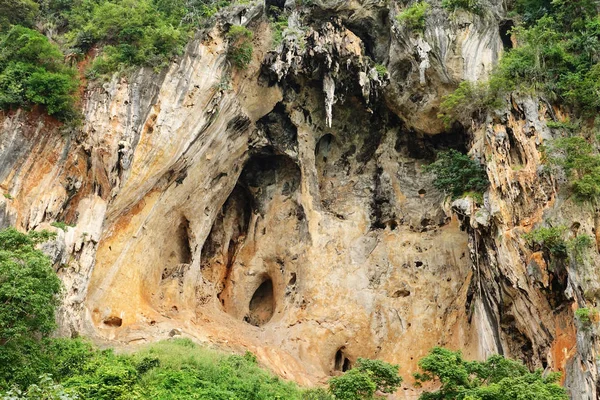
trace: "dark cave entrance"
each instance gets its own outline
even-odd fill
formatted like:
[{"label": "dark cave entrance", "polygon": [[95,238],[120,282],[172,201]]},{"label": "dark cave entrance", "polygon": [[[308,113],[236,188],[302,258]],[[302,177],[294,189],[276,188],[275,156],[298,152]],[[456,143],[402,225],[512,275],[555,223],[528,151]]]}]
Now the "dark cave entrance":
[{"label": "dark cave entrance", "polygon": [[345,356],[343,352],[343,348],[341,348],[336,352],[335,357],[334,366],[334,370],[337,371],[345,372],[351,369],[351,364],[350,360],[346,357]]},{"label": "dark cave entrance", "polygon": [[114,316],[110,316],[103,321],[104,325],[114,328],[121,327],[122,325],[122,319],[119,317]]},{"label": "dark cave entrance", "polygon": [[505,20],[500,23],[499,27],[499,31],[503,46],[505,50],[512,49],[513,47],[512,35],[511,32],[514,27],[514,22],[511,20]]},{"label": "dark cave entrance", "polygon": [[256,290],[249,304],[249,313],[246,321],[250,324],[258,327],[263,325],[270,321],[274,313],[275,307],[275,301],[273,289],[273,282],[269,277]]},{"label": "dark cave entrance", "polygon": [[268,11],[273,7],[283,10],[285,5],[286,0],[266,0],[265,2],[267,12]]},{"label": "dark cave entrance", "polygon": [[177,230],[176,235],[177,245],[178,251],[177,258],[179,264],[191,264],[192,258],[192,253],[190,243],[190,231],[189,222],[186,218],[182,218],[181,222]]}]

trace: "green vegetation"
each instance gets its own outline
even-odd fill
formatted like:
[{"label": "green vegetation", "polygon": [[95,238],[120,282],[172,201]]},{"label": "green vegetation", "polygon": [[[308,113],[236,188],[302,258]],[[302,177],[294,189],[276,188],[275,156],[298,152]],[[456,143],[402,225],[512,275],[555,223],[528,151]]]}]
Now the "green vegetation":
[{"label": "green vegetation", "polygon": [[595,204],[600,198],[600,157],[597,153],[594,146],[587,140],[580,136],[572,136],[574,137],[561,138],[554,141],[545,149],[545,162],[552,167],[559,167],[563,169],[568,179],[571,190],[577,199],[581,201],[589,201]]},{"label": "green vegetation", "polygon": [[390,364],[379,360],[371,360],[362,358],[358,358],[355,368],[352,369],[340,376],[330,379],[329,384],[329,389],[331,394],[335,399],[346,400],[373,399],[376,390],[385,393],[392,394],[398,389],[403,379],[398,374],[399,366]]},{"label": "green vegetation", "polygon": [[14,24],[19,24],[27,26],[32,26],[39,13],[39,5],[35,1],[29,0],[0,0],[0,32],[7,29]]},{"label": "green vegetation", "polygon": [[232,25],[227,35],[230,42],[230,45],[228,53],[228,58],[237,69],[246,69],[252,60],[253,48],[252,41],[253,33],[244,26],[236,25]]},{"label": "green vegetation", "polygon": [[429,355],[419,361],[419,366],[422,372],[415,374],[417,384],[432,381],[438,382],[441,386],[439,390],[424,393],[420,396],[421,400],[463,399],[467,400],[502,400],[525,399],[568,400],[565,390],[557,384],[559,374],[551,374],[545,375],[541,369],[532,373],[521,363],[506,359],[500,355],[491,356],[486,362],[470,361],[464,360],[460,352],[455,352],[442,348],[434,348]]},{"label": "green vegetation", "polygon": [[[158,70],[166,66],[172,58],[182,53],[185,44],[197,27],[205,23],[222,8],[231,4],[230,0],[53,0],[44,1],[19,0],[0,0],[0,109],[6,110],[21,107],[42,106],[49,114],[65,121],[76,119],[75,96],[80,81],[74,69],[69,66],[80,60],[94,48],[99,49],[100,53],[86,73],[89,78],[105,77],[114,72],[127,70],[136,66],[148,66]],[[240,60],[248,54],[248,48],[243,46]],[[35,31],[33,27],[39,28],[41,32]]]},{"label": "green vegetation", "polygon": [[65,222],[59,221],[55,221],[57,222],[52,222],[50,225],[54,227],[58,228],[64,231],[67,231],[67,227],[73,227],[73,225],[66,224]]},{"label": "green vegetation", "polygon": [[489,184],[485,170],[479,163],[469,158],[469,156],[452,149],[440,152],[437,154],[437,160],[433,163],[424,167],[424,170],[435,175],[433,183],[436,188],[446,192],[454,198],[460,197],[466,192],[472,192],[482,194],[487,188]]},{"label": "green vegetation", "polygon": [[567,232],[567,228],[562,225],[554,227],[539,227],[524,235],[524,237],[528,243],[534,250],[546,252],[548,256],[559,258],[564,258],[569,257],[573,260],[582,263],[584,262],[589,250],[594,244],[592,237],[586,234],[580,234],[570,240],[565,240],[564,237]]},{"label": "green vegetation", "polygon": [[48,113],[64,119],[73,116],[74,93],[77,88],[77,82],[74,71],[63,64],[63,55],[57,46],[49,42],[47,38],[36,31],[20,26],[14,26],[0,37],[0,109],[37,105],[41,105],[45,107]]},{"label": "green vegetation", "polygon": [[271,29],[273,33],[273,43],[274,47],[278,46],[282,42],[283,38],[283,33],[288,27],[288,15],[277,7],[271,6],[269,18]]},{"label": "green vegetation", "polygon": [[427,13],[430,7],[430,5],[425,1],[419,1],[414,3],[397,15],[397,21],[403,25],[407,26],[408,28],[417,32],[423,32],[425,28],[425,24]]},{"label": "green vegetation", "polygon": [[[439,115],[447,121],[457,120],[465,125],[465,116],[469,110],[484,111],[501,107],[500,101],[510,92],[516,90],[531,93],[539,93],[549,100],[570,108],[575,114],[587,117],[595,115],[600,108],[600,60],[597,56],[600,52],[600,18],[597,13],[597,0],[584,0],[575,2],[568,0],[517,0],[513,10],[515,21],[520,22],[512,31],[519,46],[510,50],[505,54],[488,83],[469,88],[467,83],[458,88],[456,94],[448,96]],[[477,2],[469,0],[444,0],[443,6],[450,9],[463,8],[477,13]]]},{"label": "green vegetation", "polygon": [[[598,16],[596,0],[585,0],[574,2],[569,0],[535,1],[519,2],[520,6],[519,10],[529,17],[526,24],[514,29],[514,34],[521,45],[508,53],[501,63],[500,73],[515,87],[529,87],[540,90],[551,99],[555,99],[572,107],[576,111],[584,113],[594,113],[600,106],[600,100],[597,93],[600,88],[600,63],[596,56],[600,48],[597,38],[600,31],[600,21]],[[548,9],[548,14],[539,13],[539,9]]]},{"label": "green vegetation", "polygon": [[376,385],[367,374],[364,374],[355,369],[351,369],[351,370],[338,377],[331,378],[329,382],[331,395],[332,394],[335,399],[345,400],[366,399],[372,399],[376,389]]},{"label": "green vegetation", "polygon": [[19,232],[12,228],[0,231],[0,367],[0,388],[6,386],[6,382],[26,382],[32,376],[28,368],[23,367],[27,359],[36,353],[38,338],[43,338],[50,334],[55,327],[55,309],[59,301],[58,296],[61,290],[61,283],[53,270],[49,259],[40,251],[35,249],[35,245],[53,236],[48,232],[31,232],[27,235]]},{"label": "green vegetation", "polygon": [[[467,81],[463,81],[453,93],[443,97],[438,117],[441,118],[447,128],[450,128],[454,122],[459,122],[464,126],[469,126],[473,119],[481,121],[489,110],[501,107],[500,99],[497,95],[499,89],[495,85],[494,88],[498,90],[493,90],[490,83],[474,83]],[[492,83],[497,84],[496,79]]]},{"label": "green vegetation", "polygon": [[588,254],[589,250],[595,243],[594,239],[590,236],[586,234],[581,234],[572,239],[567,241],[567,248],[569,252],[574,258],[577,262],[582,263],[584,262]]},{"label": "green vegetation", "polygon": [[376,385],[376,389],[384,393],[392,394],[399,388],[403,379],[398,375],[399,367],[400,366],[391,364],[378,360],[374,360],[362,358],[358,358],[355,368],[359,372],[368,376]]},{"label": "green vegetation", "polygon": [[575,312],[575,317],[580,321],[582,325],[587,326],[591,325],[592,319],[593,314],[594,316],[595,311],[587,308],[578,308]]},{"label": "green vegetation", "polygon": [[387,68],[383,65],[379,64],[375,64],[375,69],[379,77],[383,79],[384,78],[385,78],[388,73],[388,72]]},{"label": "green vegetation", "polygon": [[460,9],[477,14],[481,14],[483,11],[483,5],[481,0],[442,0],[442,7],[450,11],[454,11]]},{"label": "green vegetation", "polygon": [[547,251],[552,255],[558,257],[565,257],[567,254],[567,246],[563,236],[566,231],[566,227],[562,226],[555,227],[542,227],[535,229],[523,236],[531,246],[538,249]]}]

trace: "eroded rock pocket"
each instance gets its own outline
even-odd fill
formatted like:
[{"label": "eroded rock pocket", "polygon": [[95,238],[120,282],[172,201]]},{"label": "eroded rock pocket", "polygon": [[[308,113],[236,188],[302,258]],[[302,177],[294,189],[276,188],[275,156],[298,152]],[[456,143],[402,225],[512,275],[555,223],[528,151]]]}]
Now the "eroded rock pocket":
[{"label": "eroded rock pocket", "polygon": [[253,295],[249,305],[249,313],[246,320],[249,324],[256,326],[261,326],[270,321],[274,313],[275,307],[275,302],[273,290],[273,284],[271,279],[267,279],[260,285]]}]

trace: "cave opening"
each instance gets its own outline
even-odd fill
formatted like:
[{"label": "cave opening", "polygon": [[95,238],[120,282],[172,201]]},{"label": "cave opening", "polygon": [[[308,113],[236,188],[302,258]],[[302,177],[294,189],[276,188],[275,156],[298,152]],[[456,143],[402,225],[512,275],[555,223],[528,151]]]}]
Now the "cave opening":
[{"label": "cave opening", "polygon": [[123,322],[121,317],[112,316],[107,318],[102,322],[106,325],[106,326],[114,328],[121,327]]},{"label": "cave opening", "polygon": [[331,150],[332,144],[335,138],[332,134],[324,134],[320,139],[317,144],[315,148],[315,158],[317,159],[321,158],[325,163],[327,160],[327,158]]},{"label": "cave opening", "polygon": [[512,33],[511,32],[514,27],[514,22],[511,20],[505,20],[500,23],[499,27],[499,31],[502,42],[505,50],[513,49]]},{"label": "cave opening", "polygon": [[267,12],[270,12],[270,10],[277,9],[282,10],[284,9],[286,0],[265,0],[265,3]]},{"label": "cave opening", "polygon": [[257,121],[256,126],[264,132],[269,141],[272,148],[276,152],[285,154],[288,151],[296,151],[298,143],[297,136],[298,134],[296,125],[291,120],[285,106],[281,101],[275,105],[272,111]]},{"label": "cave opening", "polygon": [[449,130],[433,135],[423,134],[409,129],[402,124],[402,122],[397,122],[403,126],[399,129],[394,148],[398,152],[416,160],[421,160],[434,161],[438,152],[444,150],[453,149],[465,154],[468,150],[468,143],[471,139],[467,130],[459,124],[454,124]]},{"label": "cave opening", "polygon": [[334,370],[337,371],[345,372],[351,369],[351,364],[350,360],[346,357],[345,356],[343,352],[343,348],[339,348],[335,355],[334,366]]},{"label": "cave opening", "polygon": [[275,301],[273,287],[273,281],[268,277],[255,291],[249,304],[249,314],[245,320],[250,324],[258,327],[262,326],[270,321],[274,313],[275,307]]},{"label": "cave opening", "polygon": [[183,216],[182,219],[177,230],[175,237],[177,241],[177,247],[178,251],[177,258],[179,264],[191,264],[192,258],[192,253],[190,243],[190,230],[189,221]]}]

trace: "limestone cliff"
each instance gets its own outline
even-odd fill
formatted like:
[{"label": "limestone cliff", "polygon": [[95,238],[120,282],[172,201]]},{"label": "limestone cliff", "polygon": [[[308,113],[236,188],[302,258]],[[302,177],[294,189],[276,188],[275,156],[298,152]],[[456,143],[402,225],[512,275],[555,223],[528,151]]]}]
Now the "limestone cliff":
[{"label": "limestone cliff", "polygon": [[[523,360],[528,366],[562,371],[573,399],[596,399],[598,382],[596,332],[575,324],[573,309],[596,302],[598,253],[551,271],[543,255],[528,248],[522,235],[549,216],[578,228],[572,234],[596,232],[594,213],[557,194],[558,180],[542,170],[540,147],[554,135],[545,123],[558,112],[537,99],[515,95],[506,100],[506,109],[466,127],[445,128],[437,117],[439,102],[462,80],[485,80],[507,45],[504,3],[494,0],[484,17],[460,11],[451,17],[440,6],[434,6],[423,35],[415,35],[396,22],[399,5],[381,0],[315,0],[309,4],[268,0],[267,4],[237,5],[220,14],[216,26],[199,33],[179,59],[161,73],[146,69],[102,83],[90,83],[83,94],[84,126],[70,129],[35,111],[0,115],[0,190],[0,226],[15,225],[23,230],[47,228],[58,231],[57,240],[46,246],[67,289],[59,318],[62,335],[85,335],[120,346],[163,339],[176,327],[195,340],[239,351],[248,349],[278,374],[308,386],[350,366],[359,357],[379,358],[399,364],[405,377],[416,371],[416,362],[435,344],[460,349],[470,358],[483,358],[495,352]],[[481,208],[467,199],[450,203],[432,184],[433,176],[422,171],[440,149],[459,148],[485,164],[491,184]],[[253,61],[246,71],[234,70],[227,60],[226,29],[233,23],[246,25],[255,32]],[[289,20],[282,42],[274,48],[266,5],[287,9]],[[409,385],[396,398],[416,398],[417,394]],[[64,232],[49,225],[58,220],[72,224]],[[387,73],[379,73],[375,63],[387,66]]]}]

